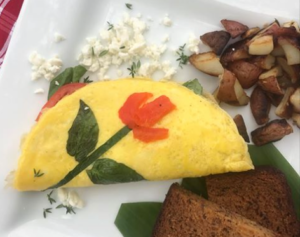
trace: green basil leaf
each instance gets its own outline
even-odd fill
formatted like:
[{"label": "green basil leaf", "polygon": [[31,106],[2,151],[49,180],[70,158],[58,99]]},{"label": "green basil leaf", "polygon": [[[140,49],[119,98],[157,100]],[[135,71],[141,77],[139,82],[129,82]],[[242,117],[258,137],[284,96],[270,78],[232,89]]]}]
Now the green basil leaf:
[{"label": "green basil leaf", "polygon": [[83,66],[79,65],[79,66],[67,68],[53,79],[52,80],[50,83],[50,86],[48,96],[48,101],[54,93],[61,87],[65,85],[70,83],[79,82],[81,77],[85,74],[86,70]]},{"label": "green basil leaf", "polygon": [[86,73],[87,69],[84,67],[80,65],[79,65],[75,67],[74,67],[73,71],[73,75],[72,82],[80,82],[80,80],[85,73]]},{"label": "green basil leaf", "polygon": [[90,107],[81,100],[80,101],[80,107],[77,115],[69,131],[69,135],[67,143],[67,150],[68,154],[75,157],[76,161],[80,162],[84,158],[91,152],[94,150],[98,141],[99,131],[99,127],[96,119]]},{"label": "green basil leaf", "polygon": [[103,144],[99,147],[91,154],[87,157],[81,160],[81,162],[66,174],[64,178],[54,185],[53,185],[46,189],[53,189],[58,188],[68,183],[69,182],[88,167],[92,164],[112,147],[128,134],[131,130],[129,127],[125,126],[118,131],[110,138]]},{"label": "green basil leaf", "polygon": [[193,79],[193,80],[188,81],[183,84],[183,86],[184,86],[191,90],[196,94],[198,95],[202,95],[203,93],[203,88],[197,79]]},{"label": "green basil leaf", "polygon": [[184,178],[182,181],[181,186],[190,191],[203,197],[207,199],[208,197],[207,193],[206,182],[204,177],[200,177],[198,178]]},{"label": "green basil leaf", "polygon": [[149,202],[145,202],[143,203],[125,203],[121,204],[119,211],[115,220],[115,224],[124,237],[151,237],[154,226],[157,218],[160,212],[163,203]]},{"label": "green basil leaf", "polygon": [[68,84],[72,82],[73,74],[73,68],[66,68],[63,72],[58,75],[50,82],[50,86],[48,96],[48,101],[54,93],[61,87],[66,84]]},{"label": "green basil leaf", "polygon": [[111,159],[103,158],[96,160],[91,170],[87,170],[87,173],[89,177],[94,184],[109,184],[122,183],[140,181],[145,179],[139,174],[135,171],[127,166],[121,163],[119,163]]}]

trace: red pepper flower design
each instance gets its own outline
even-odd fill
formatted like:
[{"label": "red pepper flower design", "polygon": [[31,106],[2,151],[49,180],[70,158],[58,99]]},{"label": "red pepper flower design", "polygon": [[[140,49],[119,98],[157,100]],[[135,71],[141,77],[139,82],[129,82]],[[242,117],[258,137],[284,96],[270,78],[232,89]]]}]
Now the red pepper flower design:
[{"label": "red pepper flower design", "polygon": [[159,140],[166,139],[168,136],[168,129],[162,128],[152,128],[158,122],[165,116],[176,108],[176,107],[170,100],[167,96],[163,95],[148,103],[145,102],[153,96],[153,94],[146,92],[142,93],[134,93],[128,97],[126,101],[120,109],[119,112],[119,116],[123,123],[133,130],[134,139],[135,138],[142,141],[147,143]]}]

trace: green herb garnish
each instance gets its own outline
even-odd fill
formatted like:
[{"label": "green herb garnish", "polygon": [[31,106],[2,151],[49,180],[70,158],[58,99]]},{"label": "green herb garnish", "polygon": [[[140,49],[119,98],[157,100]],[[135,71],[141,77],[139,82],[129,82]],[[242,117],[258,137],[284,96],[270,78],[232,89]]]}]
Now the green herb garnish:
[{"label": "green herb garnish", "polygon": [[86,83],[90,83],[94,81],[90,80],[89,81],[89,76],[85,77],[87,78],[84,78],[83,82]]},{"label": "green herb garnish", "polygon": [[45,174],[40,172],[42,171],[38,170],[37,172],[35,168],[34,170],[34,177],[40,177],[44,175]]},{"label": "green herb garnish", "polygon": [[108,31],[113,29],[114,27],[114,25],[109,22],[107,22],[108,26]]},{"label": "green herb garnish", "polygon": [[196,94],[198,95],[202,95],[203,93],[203,88],[197,79],[196,78],[190,81],[185,82],[183,85],[184,86],[191,90]]},{"label": "green herb garnish", "polygon": [[48,188],[49,189],[53,189],[58,188],[68,183],[69,182],[88,167],[88,166],[92,164],[112,147],[128,134],[131,130],[129,127],[125,126],[122,128],[117,132],[102,145],[93,152],[88,156],[82,159],[76,167],[72,170],[61,180],[56,184]]},{"label": "green herb garnish", "polygon": [[132,8],[132,4],[127,3],[125,4],[127,8],[131,10]]},{"label": "green herb garnish", "polygon": [[99,57],[102,57],[106,55],[109,51],[107,50],[103,50],[99,55]]},{"label": "green herb garnish", "polygon": [[188,56],[184,54],[184,49],[186,45],[185,43],[184,45],[180,46],[178,50],[177,52],[176,50],[176,52],[179,57],[176,61],[179,61],[179,65],[182,69],[182,65],[186,65],[188,61],[189,57]]},{"label": "green herb garnish", "polygon": [[91,181],[95,184],[109,184],[122,183],[139,181],[144,180],[144,178],[134,170],[125,165],[121,163],[119,163],[111,159],[103,158],[96,160],[91,170],[87,170],[87,173]]},{"label": "green herb garnish", "polygon": [[120,49],[125,49],[125,46],[121,46]]},{"label": "green herb garnish", "polygon": [[141,64],[140,59],[136,64],[134,61],[130,68],[128,68],[126,69],[130,71],[129,75],[130,74],[132,77],[133,78],[134,78],[136,73],[137,73],[139,68],[140,68]]},{"label": "green herb garnish", "polygon": [[53,192],[53,189],[48,195],[47,193],[48,200],[52,206],[53,203],[56,203],[56,200],[53,198],[51,196]]},{"label": "green herb garnish", "polygon": [[47,209],[43,209],[43,215],[45,219],[47,217],[47,213],[52,213],[52,210],[51,212],[52,208],[45,208]]},{"label": "green herb garnish", "polygon": [[76,213],[73,208],[72,206],[60,204],[60,205],[57,206],[56,209],[65,208],[66,210],[66,214],[76,214]]},{"label": "green herb garnish", "polygon": [[67,142],[67,151],[69,155],[74,157],[76,161],[80,162],[84,158],[91,152],[94,150],[98,141],[99,127],[96,119],[92,110],[86,108],[90,107],[81,100],[80,101],[80,107],[77,115],[69,131],[69,136]]},{"label": "green herb garnish", "polygon": [[[58,75],[50,82],[50,86],[48,96],[48,101],[54,93],[61,87],[67,84],[73,83],[75,82],[79,82],[81,78],[86,72],[87,71],[83,66],[79,65],[75,67],[66,68],[63,72]],[[58,85],[56,83],[57,81]]]}]

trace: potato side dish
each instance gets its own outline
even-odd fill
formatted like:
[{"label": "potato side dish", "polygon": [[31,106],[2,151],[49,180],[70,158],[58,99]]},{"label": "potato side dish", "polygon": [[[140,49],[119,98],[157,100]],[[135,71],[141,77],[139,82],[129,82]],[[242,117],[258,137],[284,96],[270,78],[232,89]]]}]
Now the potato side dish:
[{"label": "potato side dish", "polygon": [[[212,49],[212,51],[191,55],[189,59],[190,63],[203,72],[210,75],[220,77],[220,82],[218,87],[213,94],[219,102],[223,102],[235,106],[244,106],[250,103],[252,113],[257,124],[263,126],[251,132],[253,142],[257,145],[261,145],[278,140],[291,133],[293,129],[285,120],[292,119],[296,125],[300,128],[300,32],[298,24],[294,21],[287,22],[282,25],[276,20],[272,23],[261,28],[258,27],[250,28],[238,22],[224,19],[221,22],[225,30],[210,32],[200,36],[201,41]],[[276,107],[275,114],[284,120],[280,120],[269,121],[269,112],[272,104]],[[256,86],[249,98],[244,90]],[[233,39],[239,39],[233,43],[229,43]]]}]

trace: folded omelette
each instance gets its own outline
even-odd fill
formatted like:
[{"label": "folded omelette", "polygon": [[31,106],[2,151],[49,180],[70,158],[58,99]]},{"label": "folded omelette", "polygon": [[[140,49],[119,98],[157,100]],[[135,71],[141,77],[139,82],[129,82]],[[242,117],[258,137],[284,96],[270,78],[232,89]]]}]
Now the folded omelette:
[{"label": "folded omelette", "polygon": [[[42,190],[61,186],[66,187],[84,187],[96,184],[105,184],[146,180],[164,180],[188,177],[196,177],[227,172],[236,172],[254,169],[248,153],[247,146],[238,132],[235,124],[229,115],[216,104],[207,98],[197,95],[192,91],[181,85],[173,82],[158,82],[134,78],[92,83],[64,98],[53,107],[45,112],[26,138],[22,145],[22,149],[14,179],[14,187],[19,191]],[[120,118],[120,112],[128,98],[139,93],[152,95],[144,99],[144,103],[150,102],[158,98],[167,99],[172,104],[174,108],[153,124],[146,118],[146,122],[151,128],[143,128],[133,131],[124,124],[124,119]],[[154,131],[159,139],[149,142],[149,132]],[[114,144],[116,135],[121,130],[127,133]],[[155,110],[150,108],[148,112],[152,117],[156,116]],[[161,102],[157,99],[157,106],[162,106]],[[129,112],[134,113],[129,104]],[[138,139],[140,134],[142,130],[142,139]]]}]

